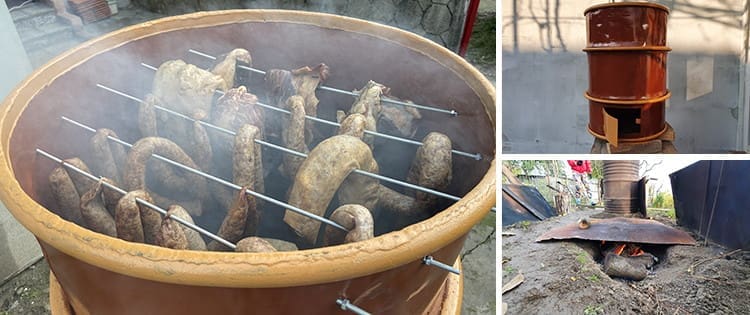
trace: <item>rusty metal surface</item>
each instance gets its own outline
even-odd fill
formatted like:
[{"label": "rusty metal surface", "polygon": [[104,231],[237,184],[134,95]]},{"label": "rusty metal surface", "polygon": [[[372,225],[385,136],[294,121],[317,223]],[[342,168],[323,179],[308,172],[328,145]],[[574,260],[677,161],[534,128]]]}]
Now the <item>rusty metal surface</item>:
[{"label": "rusty metal surface", "polygon": [[750,250],[750,212],[747,207],[750,202],[750,183],[747,179],[750,175],[750,161],[714,160],[703,160],[670,174],[670,179],[674,198],[677,220],[680,225],[709,240],[722,245],[730,249],[739,248]]},{"label": "rusty metal surface", "polygon": [[688,245],[694,245],[695,241],[688,233],[668,226],[656,221],[644,219],[617,217],[619,218],[601,219],[588,219],[589,225],[588,229],[580,229],[577,223],[570,224],[562,227],[551,230],[537,238],[536,241],[576,239],[617,242],[625,242],[649,244]]},{"label": "rusty metal surface", "polygon": [[637,202],[639,198],[638,189],[639,160],[605,160],[603,163],[603,170],[604,178],[602,182],[604,195],[605,212],[617,216],[627,216],[637,211]]},{"label": "rusty metal surface", "polygon": [[557,215],[556,210],[550,206],[550,205],[536,188],[531,186],[507,184],[502,186],[503,196],[503,215],[502,220],[504,226],[512,224],[521,221],[531,221],[542,220]]}]

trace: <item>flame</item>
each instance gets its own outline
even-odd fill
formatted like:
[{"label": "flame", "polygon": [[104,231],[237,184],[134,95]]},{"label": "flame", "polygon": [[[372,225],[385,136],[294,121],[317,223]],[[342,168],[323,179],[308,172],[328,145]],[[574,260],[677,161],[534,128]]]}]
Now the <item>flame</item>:
[{"label": "flame", "polygon": [[617,255],[621,255],[621,254],[625,248],[626,245],[625,244],[621,244],[621,245],[616,246],[613,252]]},{"label": "flame", "polygon": [[630,256],[640,256],[644,254],[644,251],[640,249],[641,248],[635,245],[631,245],[631,247],[628,254]]}]

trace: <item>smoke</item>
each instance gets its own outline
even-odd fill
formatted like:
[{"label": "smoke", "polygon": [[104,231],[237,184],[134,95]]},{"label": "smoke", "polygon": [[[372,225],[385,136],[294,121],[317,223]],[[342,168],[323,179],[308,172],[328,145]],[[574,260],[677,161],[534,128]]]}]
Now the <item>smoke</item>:
[{"label": "smoke", "polygon": [[[90,132],[60,121],[63,115],[96,129],[106,127],[112,129],[126,142],[134,143],[141,137],[137,122],[139,103],[95,86],[102,84],[141,99],[153,90],[154,71],[138,65],[142,62],[157,67],[169,60],[181,59],[202,69],[209,69],[214,62],[207,58],[188,53],[188,49],[196,49],[217,57],[235,48],[245,48],[251,52],[254,67],[266,71],[272,69],[293,69],[325,63],[331,68],[331,74],[323,84],[347,91],[362,89],[368,81],[373,80],[390,88],[391,95],[420,104],[458,110],[458,117],[420,110],[421,119],[415,121],[413,139],[419,141],[430,132],[437,131],[448,135],[455,148],[490,156],[494,153],[494,135],[486,113],[475,93],[460,76],[443,64],[452,62],[433,57],[394,41],[410,36],[397,32],[386,35],[370,35],[335,29],[346,26],[332,16],[323,16],[319,24],[337,26],[333,28],[321,28],[303,24],[266,22],[229,24],[207,28],[191,27],[145,37],[129,42],[77,64],[72,70],[56,77],[49,77],[22,116],[13,134],[11,154],[18,177],[35,177],[24,181],[24,188],[51,209],[48,185],[40,184],[55,164],[38,158],[25,161],[37,146],[62,158],[78,156],[86,161],[91,159],[87,145]],[[381,174],[401,180],[405,179],[414,158],[417,146],[376,137],[374,154]],[[479,162],[463,157],[453,157],[454,180],[447,192],[460,196],[474,186],[485,173],[489,165],[489,159]],[[285,208],[265,202],[260,204],[263,215],[259,235],[295,241],[296,236],[282,220]],[[320,90],[315,92],[320,100],[318,118],[336,122],[336,110],[349,111],[355,100],[352,96]],[[278,169],[264,165],[266,176],[266,195],[285,202],[292,182],[279,174]],[[194,218],[196,223],[216,232],[227,210],[220,201],[205,202],[202,216]],[[269,104],[261,75],[253,74],[247,82],[248,92],[256,94],[262,102]],[[333,127],[317,124],[316,128],[323,134],[332,135],[337,131]],[[263,147],[263,156],[280,157],[283,153]],[[321,11],[331,9],[333,2],[311,2],[307,5],[318,4]],[[286,115],[266,110],[265,115],[279,120],[286,119]],[[232,197],[234,191],[222,186],[217,195]],[[153,32],[160,29],[159,23],[142,27]],[[100,49],[100,44],[95,42],[83,50]],[[214,165],[229,165],[231,160],[214,161]],[[453,202],[444,200],[437,207],[441,209]],[[279,138],[268,138],[268,142],[282,144]],[[311,149],[324,139],[320,138],[309,144]],[[233,180],[224,172],[220,172],[225,180]],[[404,191],[396,185],[386,184],[393,188]],[[207,129],[209,135],[218,131]],[[162,187],[152,187],[158,192]],[[360,22],[348,22],[361,26]]]}]

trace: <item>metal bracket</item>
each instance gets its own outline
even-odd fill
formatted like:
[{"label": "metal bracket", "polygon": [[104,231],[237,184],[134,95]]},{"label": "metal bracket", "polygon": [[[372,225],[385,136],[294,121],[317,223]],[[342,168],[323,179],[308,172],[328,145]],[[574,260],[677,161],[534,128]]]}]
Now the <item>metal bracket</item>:
[{"label": "metal bracket", "polygon": [[436,260],[431,256],[425,256],[422,260],[425,265],[438,267],[439,268],[450,272],[459,275],[461,274],[459,270],[449,265],[443,263]]},{"label": "metal bracket", "polygon": [[336,300],[336,303],[340,306],[342,310],[349,311],[355,313],[359,315],[370,315],[370,313],[365,311],[362,309],[351,303],[348,299],[344,298],[340,298]]}]

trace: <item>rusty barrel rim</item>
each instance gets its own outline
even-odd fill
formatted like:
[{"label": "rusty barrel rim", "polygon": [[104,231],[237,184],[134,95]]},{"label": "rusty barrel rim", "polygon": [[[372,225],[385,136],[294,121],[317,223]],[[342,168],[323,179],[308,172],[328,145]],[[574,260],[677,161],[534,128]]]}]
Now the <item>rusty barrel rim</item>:
[{"label": "rusty barrel rim", "polygon": [[647,99],[633,100],[625,100],[605,99],[594,97],[590,95],[588,91],[584,92],[584,97],[589,100],[592,101],[605,104],[618,105],[643,105],[651,103],[655,103],[665,101],[671,97],[671,91],[668,89],[666,94],[660,97]]},{"label": "rusty barrel rim", "polygon": [[668,51],[666,52],[673,50],[667,46],[589,46],[582,49],[582,51],[589,53],[602,53],[616,51]]},{"label": "rusty barrel rim", "polygon": [[617,3],[606,3],[602,4],[594,5],[588,8],[584,12],[584,16],[588,14],[589,12],[594,10],[611,8],[622,7],[641,7],[658,9],[670,14],[669,10],[666,6],[659,4],[647,2],[619,2]]},{"label": "rusty barrel rim", "polygon": [[395,268],[418,260],[462,237],[489,212],[496,201],[496,160],[492,160],[486,174],[457,202],[429,219],[366,241],[294,252],[258,253],[241,253],[176,250],[150,245],[128,242],[98,233],[64,220],[35,201],[22,188],[15,176],[10,157],[10,139],[21,116],[31,101],[48,83],[93,57],[110,51],[128,42],[186,28],[203,28],[244,23],[291,23],[346,31],[388,41],[423,54],[460,75],[467,85],[475,91],[493,128],[496,124],[494,113],[496,98],[494,86],[477,70],[462,58],[445,48],[417,35],[396,28],[358,19],[323,13],[286,10],[226,10],[222,11],[207,11],[168,17],[127,27],[88,41],[56,57],[36,70],[14,88],[2,102],[0,113],[0,198],[14,217],[40,240],[79,260],[110,271],[138,278],[174,284],[242,288],[267,288],[312,285],[356,278]]}]

